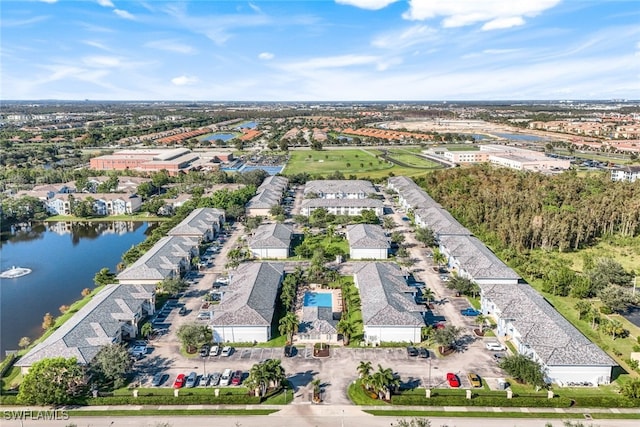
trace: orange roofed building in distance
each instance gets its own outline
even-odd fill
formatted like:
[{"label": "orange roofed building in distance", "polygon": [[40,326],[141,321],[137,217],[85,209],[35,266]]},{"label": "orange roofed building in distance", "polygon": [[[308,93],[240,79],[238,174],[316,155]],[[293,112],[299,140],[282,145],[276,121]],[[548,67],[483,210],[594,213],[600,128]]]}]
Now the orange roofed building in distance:
[{"label": "orange roofed building in distance", "polygon": [[135,170],[149,173],[167,169],[170,175],[175,175],[181,172],[188,172],[193,166],[194,162],[199,159],[199,155],[186,148],[178,148],[176,149],[158,149],[124,150],[118,151],[110,155],[95,157],[90,160],[90,168],[94,170]]}]

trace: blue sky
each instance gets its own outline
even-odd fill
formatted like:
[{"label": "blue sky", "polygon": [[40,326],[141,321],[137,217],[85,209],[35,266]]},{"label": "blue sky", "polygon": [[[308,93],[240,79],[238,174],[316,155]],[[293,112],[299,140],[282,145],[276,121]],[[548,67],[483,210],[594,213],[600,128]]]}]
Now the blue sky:
[{"label": "blue sky", "polygon": [[640,98],[640,1],[572,0],[411,0],[205,1],[36,0],[4,1],[0,5],[0,72],[2,99],[182,100],[257,101],[580,99]]}]

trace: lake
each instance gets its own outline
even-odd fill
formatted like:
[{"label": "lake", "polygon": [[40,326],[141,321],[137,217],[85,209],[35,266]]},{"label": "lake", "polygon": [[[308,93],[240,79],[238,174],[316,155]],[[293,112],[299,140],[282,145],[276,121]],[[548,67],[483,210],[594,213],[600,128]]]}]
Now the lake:
[{"label": "lake", "polygon": [[511,140],[531,142],[536,142],[545,141],[548,139],[534,135],[522,134],[504,133],[500,133],[494,132],[493,134],[499,137]]},{"label": "lake", "polygon": [[94,288],[93,278],[100,269],[106,267],[115,273],[122,254],[132,246],[143,241],[153,224],[142,222],[119,222],[90,222],[76,223],[62,222],[37,224],[28,229],[14,231],[8,239],[0,244],[0,264],[2,272],[14,266],[30,268],[33,273],[16,279],[0,279],[0,360],[4,357],[6,350],[16,350],[21,337],[27,336],[34,340],[42,334],[41,324],[44,315],[48,312],[55,317],[60,315],[59,306],[68,305],[81,298],[83,288]]}]

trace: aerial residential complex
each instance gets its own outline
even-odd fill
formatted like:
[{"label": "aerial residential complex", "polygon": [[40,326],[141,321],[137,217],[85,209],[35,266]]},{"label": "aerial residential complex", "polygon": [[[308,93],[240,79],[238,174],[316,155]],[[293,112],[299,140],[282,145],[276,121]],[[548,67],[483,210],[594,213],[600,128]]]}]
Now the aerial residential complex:
[{"label": "aerial residential complex", "polygon": [[460,225],[453,225],[454,219],[439,211],[441,207],[426,193],[407,177],[393,177],[388,180],[388,188],[398,193],[399,204],[421,215],[418,223],[431,228],[437,238],[440,251],[444,254],[449,268],[480,285],[482,313],[492,317],[498,325],[498,337],[511,340],[519,353],[530,356],[544,367],[549,381],[562,384],[572,382],[587,382],[593,384],[608,384],[611,380],[613,367],[618,364],[566,320],[542,297],[490,251],[486,246]]}]

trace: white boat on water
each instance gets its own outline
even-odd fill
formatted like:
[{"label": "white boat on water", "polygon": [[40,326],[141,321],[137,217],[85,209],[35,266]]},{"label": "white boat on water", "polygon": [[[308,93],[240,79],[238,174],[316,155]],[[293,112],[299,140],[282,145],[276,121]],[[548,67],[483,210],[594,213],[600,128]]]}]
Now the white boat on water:
[{"label": "white boat on water", "polygon": [[12,268],[0,273],[0,278],[5,278],[3,279],[12,278],[16,278],[24,276],[29,274],[33,271],[31,269],[27,268],[12,266]]}]

